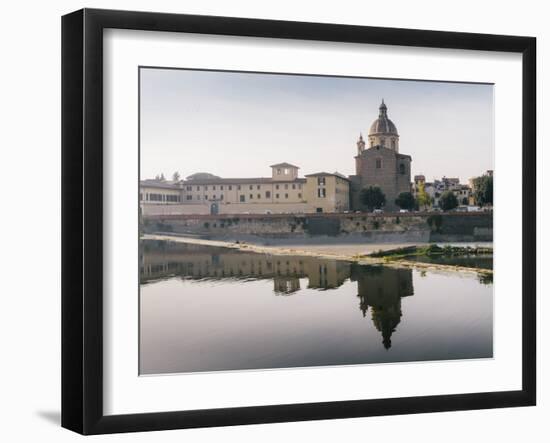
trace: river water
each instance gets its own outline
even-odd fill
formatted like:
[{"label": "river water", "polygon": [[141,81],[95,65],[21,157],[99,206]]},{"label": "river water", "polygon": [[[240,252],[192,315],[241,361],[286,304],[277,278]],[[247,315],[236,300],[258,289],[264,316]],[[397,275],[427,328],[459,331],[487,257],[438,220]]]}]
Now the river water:
[{"label": "river water", "polygon": [[472,273],[419,271],[378,266],[366,266],[337,260],[308,257],[267,255],[213,247],[162,242],[146,241],[141,246],[140,297],[140,375],[211,371],[322,366],[455,359],[491,358],[493,354],[493,280]]}]

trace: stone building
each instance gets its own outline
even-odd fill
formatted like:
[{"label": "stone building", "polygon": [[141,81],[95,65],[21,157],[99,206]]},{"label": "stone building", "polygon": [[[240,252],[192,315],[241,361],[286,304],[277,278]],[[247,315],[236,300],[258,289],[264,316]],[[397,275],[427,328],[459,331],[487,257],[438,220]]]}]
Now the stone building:
[{"label": "stone building", "polygon": [[140,206],[144,215],[207,214],[267,214],[288,213],[343,212],[349,210],[349,179],[340,174],[322,172],[315,174],[310,174],[304,178],[299,177],[299,167],[288,163],[271,164],[272,177],[232,178],[223,178],[207,173],[196,173],[179,182],[161,182],[153,180],[145,180],[140,183]]},{"label": "stone building", "polygon": [[357,154],[355,158],[356,174],[351,176],[351,205],[353,210],[368,210],[360,201],[360,193],[362,189],[372,186],[380,187],[386,198],[385,210],[389,211],[398,210],[395,200],[401,192],[411,192],[411,156],[399,153],[399,135],[395,124],[388,118],[386,106],[383,100],[379,108],[379,116],[370,127],[367,140],[368,147],[361,134],[357,143]]}]

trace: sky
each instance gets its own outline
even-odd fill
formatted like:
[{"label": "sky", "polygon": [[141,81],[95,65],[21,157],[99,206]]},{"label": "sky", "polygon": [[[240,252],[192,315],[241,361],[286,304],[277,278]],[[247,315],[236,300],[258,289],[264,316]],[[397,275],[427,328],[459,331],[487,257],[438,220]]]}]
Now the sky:
[{"label": "sky", "polygon": [[378,108],[383,98],[388,108],[388,116],[396,126],[400,137],[399,152],[412,156],[412,176],[423,173],[428,181],[444,176],[460,178],[462,183],[493,168],[493,85],[361,78],[147,68],[140,68],[140,178],[152,178],[162,172],[168,179],[177,170],[182,178],[197,172],[207,172],[223,177],[270,177],[272,164],[286,162],[299,166],[301,175],[318,172],[338,172],[348,175],[355,174],[356,143],[360,133],[366,138],[370,125],[378,116]]}]

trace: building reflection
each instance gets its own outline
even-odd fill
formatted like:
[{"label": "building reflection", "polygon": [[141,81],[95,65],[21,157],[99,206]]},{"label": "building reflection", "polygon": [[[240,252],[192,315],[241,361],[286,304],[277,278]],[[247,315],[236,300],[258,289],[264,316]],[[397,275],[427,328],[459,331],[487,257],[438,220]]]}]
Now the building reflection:
[{"label": "building reflection", "polygon": [[383,346],[388,350],[391,346],[391,338],[402,318],[401,299],[414,294],[411,269],[401,269],[378,266],[367,266],[341,261],[311,257],[289,256],[278,256],[196,245],[148,241],[142,243],[140,250],[140,282],[144,284],[176,277],[195,280],[220,280],[224,279],[239,280],[273,280],[273,292],[277,295],[291,295],[299,291],[307,278],[307,289],[330,290],[340,287],[347,280],[357,283],[357,296],[359,300],[359,309],[365,318],[370,309],[370,316],[375,327],[381,333]]},{"label": "building reflection", "polygon": [[360,301],[360,308],[365,318],[370,307],[372,321],[377,329],[382,335],[384,348],[389,349],[391,345],[391,337],[402,317],[401,299],[414,294],[411,269],[403,269],[378,266],[363,266],[351,264],[351,281],[357,281],[358,291],[358,297]]}]

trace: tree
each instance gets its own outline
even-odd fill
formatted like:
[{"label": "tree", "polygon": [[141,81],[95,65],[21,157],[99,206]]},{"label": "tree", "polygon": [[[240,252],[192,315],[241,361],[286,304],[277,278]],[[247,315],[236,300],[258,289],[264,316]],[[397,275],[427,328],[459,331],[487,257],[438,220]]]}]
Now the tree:
[{"label": "tree", "polygon": [[417,202],[420,209],[425,209],[432,204],[432,200],[428,193],[425,190],[425,185],[424,183],[420,183],[418,187],[417,196]]},{"label": "tree", "polygon": [[360,199],[361,203],[367,207],[371,211],[376,208],[380,208],[386,204],[386,198],[379,186],[370,186],[370,187],[362,189],[360,193]]},{"label": "tree", "polygon": [[178,182],[180,179],[180,175],[178,171],[175,171],[173,174],[172,179],[174,182]]},{"label": "tree", "polygon": [[166,180],[164,174],[162,173],[161,172],[159,180],[161,181],[165,181]]},{"label": "tree", "polygon": [[439,205],[442,210],[447,211],[451,210],[457,207],[458,205],[458,200],[454,193],[451,191],[444,191],[439,200]]},{"label": "tree", "polygon": [[488,175],[482,175],[484,176],[477,177],[473,179],[474,197],[475,203],[480,206],[489,205],[493,205],[493,177]]},{"label": "tree", "polygon": [[395,201],[395,204],[399,206],[401,209],[412,210],[415,208],[416,202],[414,197],[411,192],[403,192],[398,195],[398,196]]}]

